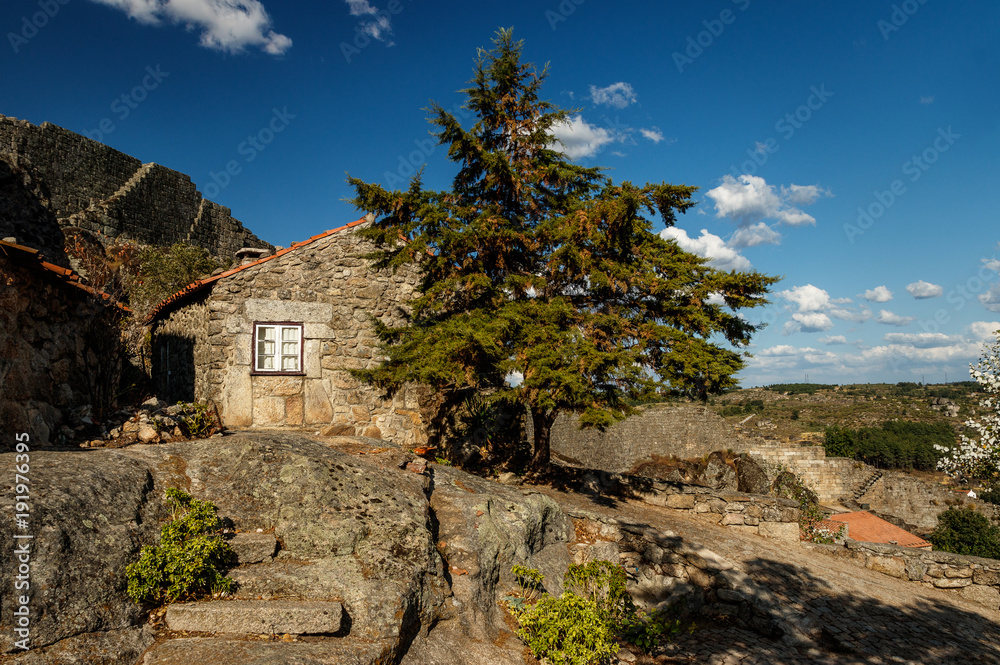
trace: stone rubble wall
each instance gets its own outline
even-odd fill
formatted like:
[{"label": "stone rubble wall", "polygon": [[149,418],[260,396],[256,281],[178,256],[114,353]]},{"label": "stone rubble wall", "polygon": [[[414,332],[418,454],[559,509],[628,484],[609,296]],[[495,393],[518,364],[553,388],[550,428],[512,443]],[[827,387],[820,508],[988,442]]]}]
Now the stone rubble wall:
[{"label": "stone rubble wall", "polygon": [[68,417],[72,410],[92,404],[90,385],[99,363],[110,363],[113,359],[98,358],[91,343],[96,335],[114,334],[117,330],[114,312],[81,289],[67,285],[37,269],[14,264],[0,250],[0,394],[0,421],[5,431],[0,450],[12,450],[15,442],[14,433],[30,433],[32,445],[58,442],[61,436],[73,434],[61,429],[71,424]]},{"label": "stone rubble wall", "polygon": [[660,506],[702,514],[715,523],[764,537],[798,543],[800,539],[799,527],[800,511],[798,502],[790,499],[726,490],[625,474],[610,474],[605,472],[565,468],[561,469],[579,491],[613,495],[617,497],[640,500],[651,505]]},{"label": "stone rubble wall", "polygon": [[[75,226],[97,234],[104,242],[130,240],[146,244],[167,245],[186,240],[205,248],[218,257],[232,257],[240,247],[274,248],[253,234],[232,216],[229,209],[203,199],[189,176],[156,164],[143,165],[139,160],[85,137],[47,122],[39,126],[0,115],[0,158],[14,168],[28,172],[32,180],[41,184],[44,207],[54,215],[62,228]],[[24,229],[5,229],[5,233],[19,237],[29,233]]]},{"label": "stone rubble wall", "polygon": [[[604,432],[594,429],[579,429],[579,418],[574,414],[559,414],[551,430],[551,450],[556,457],[594,469],[615,473],[626,473],[635,468],[638,463],[655,455],[667,457],[673,455],[683,459],[697,458],[714,451],[731,449],[736,452],[744,452],[755,440],[739,438],[727,424],[708,407],[684,403],[662,403],[641,407],[639,413],[613,425]],[[528,440],[531,441],[530,422],[528,418]]]},{"label": "stone rubble wall", "polygon": [[[242,270],[211,285],[211,291],[176,307],[155,326],[154,363],[162,343],[173,336],[187,334],[194,344],[194,400],[215,403],[226,426],[263,428],[337,425],[337,434],[389,438],[406,445],[426,442],[426,420],[421,410],[422,391],[413,387],[384,400],[380,390],[360,383],[345,370],[375,367],[379,361],[371,316],[391,326],[403,322],[401,304],[412,297],[418,278],[414,269],[373,271],[362,257],[376,248],[347,229],[276,258]],[[251,373],[254,322],[303,322],[304,374],[300,376],[263,375]]]},{"label": "stone rubble wall", "polygon": [[1000,609],[1000,561],[978,557],[958,555],[944,552],[848,540],[845,546],[812,545],[817,548],[867,568],[902,580],[955,593],[967,600],[994,610]]},{"label": "stone rubble wall", "polygon": [[671,531],[662,531],[646,525],[622,521],[581,510],[570,510],[566,513],[573,519],[578,541],[570,548],[574,563],[581,564],[596,560],[605,560],[624,567],[628,575],[627,590],[640,610],[667,609],[686,617],[698,614],[708,617],[728,616],[744,626],[765,635],[801,637],[794,623],[793,608],[784,607],[777,597],[735,566],[732,562],[713,551],[690,542]]}]

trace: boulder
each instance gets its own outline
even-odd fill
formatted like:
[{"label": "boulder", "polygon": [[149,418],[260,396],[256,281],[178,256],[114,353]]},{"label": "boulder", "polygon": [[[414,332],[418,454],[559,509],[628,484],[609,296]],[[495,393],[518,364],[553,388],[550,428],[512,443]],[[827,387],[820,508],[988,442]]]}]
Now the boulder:
[{"label": "boulder", "polygon": [[724,454],[717,451],[710,454],[708,460],[707,465],[702,475],[702,484],[713,489],[728,490],[735,490],[737,487],[737,478],[736,473],[732,466],[726,463]]},{"label": "boulder", "polygon": [[745,454],[737,457],[735,461],[737,481],[737,491],[750,494],[768,495],[770,490],[770,483],[766,473],[761,465],[753,458]]},{"label": "boulder", "polygon": [[[145,611],[126,596],[125,566],[137,559],[142,545],[155,543],[159,533],[157,521],[167,513],[154,488],[153,479],[146,465],[112,450],[100,449],[76,452],[30,452],[30,516],[24,529],[14,523],[13,493],[5,492],[0,498],[0,539],[7,543],[27,543],[29,551],[31,632],[30,643],[34,649],[72,640],[76,651],[94,653],[94,659],[78,661],[88,663],[115,662],[99,654],[130,653],[143,642],[141,627],[145,620]],[[5,590],[0,596],[3,605],[0,614],[0,653],[14,652],[13,595]],[[14,581],[20,563],[14,555],[0,557],[0,578]],[[1,454],[0,468],[14,469],[15,454]],[[32,539],[14,539],[15,535],[32,535]]]}]

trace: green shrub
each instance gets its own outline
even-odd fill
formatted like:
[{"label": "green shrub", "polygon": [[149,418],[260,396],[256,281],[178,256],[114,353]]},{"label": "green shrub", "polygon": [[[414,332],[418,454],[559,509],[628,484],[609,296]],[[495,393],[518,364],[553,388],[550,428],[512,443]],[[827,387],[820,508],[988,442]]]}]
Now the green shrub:
[{"label": "green shrub", "polygon": [[217,425],[217,416],[212,408],[207,405],[198,403],[192,403],[185,406],[186,414],[180,418],[184,431],[189,438],[203,438],[211,434]]},{"label": "green shrub", "polygon": [[126,567],[127,593],[136,602],[172,602],[199,594],[231,591],[234,583],[219,570],[235,563],[235,555],[230,546],[217,535],[221,525],[213,502],[194,500],[190,495],[176,488],[167,488],[166,495],[172,504],[173,519],[162,527],[159,545],[143,547],[138,561]]},{"label": "green shrub", "polygon": [[541,589],[542,576],[538,571],[517,565],[511,569],[521,588],[522,597],[508,596],[505,600],[519,623],[518,637],[531,649],[535,657],[556,665],[582,665],[604,663],[618,650],[618,640],[634,644],[647,653],[660,643],[671,639],[682,630],[680,621],[669,617],[669,612],[662,610],[640,615],[626,589],[626,576],[624,570],[608,561],[601,560],[582,565],[570,565],[564,577],[566,592],[558,598],[544,594],[535,604],[527,604]]},{"label": "green shrub", "polygon": [[1000,529],[990,523],[985,516],[971,508],[950,508],[938,516],[937,528],[927,537],[935,549],[958,554],[1000,559]]},{"label": "green shrub", "polygon": [[615,631],[619,630],[635,617],[636,609],[626,589],[626,576],[623,569],[605,560],[597,560],[584,565],[570,564],[564,578],[564,585],[571,593],[594,601],[602,614]]},{"label": "green shrub", "polygon": [[792,499],[798,501],[800,509],[799,525],[801,534],[806,541],[822,544],[833,544],[843,531],[843,526],[835,533],[831,533],[818,525],[826,516],[819,507],[818,498],[816,494],[802,483],[800,479],[792,473],[779,467],[779,471],[772,485],[772,493],[779,497]]},{"label": "green shrub", "polygon": [[606,662],[618,649],[613,628],[595,601],[567,592],[558,598],[547,595],[529,607],[517,617],[520,625],[517,635],[529,647],[536,658],[544,658],[553,665],[586,665]]}]

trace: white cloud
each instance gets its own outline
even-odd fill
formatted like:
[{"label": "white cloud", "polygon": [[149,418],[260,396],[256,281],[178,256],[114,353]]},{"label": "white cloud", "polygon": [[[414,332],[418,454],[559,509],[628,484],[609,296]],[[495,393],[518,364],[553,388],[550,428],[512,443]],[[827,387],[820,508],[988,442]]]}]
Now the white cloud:
[{"label": "white cloud", "polygon": [[349,6],[350,15],[353,16],[372,15],[377,14],[378,10],[369,4],[368,0],[344,0]]},{"label": "white cloud", "polygon": [[996,341],[997,337],[997,331],[1000,331],[1000,322],[996,321],[991,322],[981,321],[970,324],[969,331],[977,341],[984,342],[989,342]]},{"label": "white cloud", "polygon": [[774,219],[791,226],[816,223],[815,218],[789,204],[791,195],[803,199],[796,185],[784,188],[780,194],[761,177],[744,174],[737,179],[725,174],[721,185],[705,193],[713,200],[717,217],[728,217],[743,223],[757,221],[764,218]]},{"label": "white cloud", "polygon": [[882,285],[872,289],[866,290],[862,296],[862,297],[871,302],[882,303],[892,300],[893,296],[892,293],[886,286]]},{"label": "white cloud", "polygon": [[780,244],[781,234],[776,231],[764,222],[760,222],[754,225],[739,227],[730,239],[729,244],[734,247],[750,247],[765,244]]},{"label": "white cloud", "polygon": [[787,187],[783,186],[781,189],[783,197],[793,204],[801,206],[810,205],[822,197],[832,197],[832,193],[827,189],[823,189],[816,185],[803,186],[792,184]]},{"label": "white cloud", "polygon": [[983,267],[990,271],[1000,273],[1000,259],[993,258],[989,259],[983,258],[981,261]]},{"label": "white cloud", "polygon": [[801,356],[808,353],[814,353],[818,350],[807,347],[796,347],[789,345],[777,345],[763,350],[754,355],[766,357]]},{"label": "white cloud", "polygon": [[895,314],[887,310],[881,309],[876,321],[881,324],[896,326],[905,326],[911,323],[915,320],[915,317],[908,317]]},{"label": "white cloud", "polygon": [[603,88],[599,88],[593,85],[590,86],[590,93],[592,101],[597,104],[609,105],[618,109],[622,109],[637,101],[636,93],[630,84],[625,82],[617,82]]},{"label": "white cloud", "polygon": [[927,299],[941,296],[943,293],[943,289],[941,286],[929,283],[922,280],[907,285],[906,289],[915,299]]},{"label": "white cloud", "polygon": [[270,29],[272,24],[270,17],[259,0],[92,0],[99,3],[121,10],[140,23],[155,25],[165,20],[174,23],[182,23],[187,27],[201,30],[200,43],[203,47],[230,52],[239,52],[248,46],[254,46],[272,55],[280,55],[292,47],[291,39]]},{"label": "white cloud", "polygon": [[841,308],[832,308],[828,311],[829,315],[835,318],[856,323],[862,323],[868,321],[872,316],[872,311],[865,306],[859,309]]},{"label": "white cloud", "polygon": [[570,117],[566,122],[553,126],[552,132],[558,142],[555,147],[571,159],[594,156],[607,144],[611,143],[616,140],[606,129],[591,125],[582,119],[581,115]]},{"label": "white cloud", "polygon": [[819,338],[819,341],[824,344],[831,345],[845,345],[849,342],[846,337],[842,335],[831,335],[825,337]]},{"label": "white cloud", "polygon": [[978,296],[978,299],[987,310],[996,312],[1000,311],[1000,284],[995,283],[990,285],[990,287],[988,291]]},{"label": "white cloud", "polygon": [[650,129],[642,128],[639,131],[643,137],[655,143],[659,143],[664,140],[664,135],[658,128],[654,127]]},{"label": "white cloud", "polygon": [[825,308],[830,305],[830,298],[828,293],[824,290],[809,284],[795,287],[790,290],[785,290],[777,293],[777,295],[797,305],[799,312],[808,312],[817,311]]},{"label": "white cloud", "polygon": [[889,333],[883,336],[884,341],[894,344],[904,344],[911,345],[918,348],[930,348],[946,346],[952,346],[963,341],[960,338],[939,333]]},{"label": "white cloud", "polygon": [[752,267],[750,261],[726,244],[720,237],[710,233],[705,229],[701,229],[701,235],[696,238],[690,238],[685,230],[675,227],[669,227],[660,232],[660,236],[666,240],[674,240],[681,249],[709,259],[710,265],[721,270],[747,270]]},{"label": "white cloud", "polygon": [[923,105],[928,105],[934,102],[934,96],[921,96],[920,99],[920,103]]},{"label": "white cloud", "polygon": [[[380,41],[386,41],[387,36],[392,34],[391,23],[388,15],[380,15],[373,21],[363,22],[361,26],[364,33],[368,34],[373,38]],[[395,45],[390,42],[390,46]]]},{"label": "white cloud", "polygon": [[833,325],[832,321],[826,314],[818,312],[793,313],[791,323],[797,327],[797,331],[806,332],[824,332],[830,329]]}]

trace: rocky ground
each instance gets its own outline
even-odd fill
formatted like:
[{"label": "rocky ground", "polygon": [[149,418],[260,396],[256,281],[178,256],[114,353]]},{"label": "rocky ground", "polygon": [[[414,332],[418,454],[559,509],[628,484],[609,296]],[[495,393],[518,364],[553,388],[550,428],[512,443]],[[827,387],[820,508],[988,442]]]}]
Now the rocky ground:
[{"label": "rocky ground", "polygon": [[[550,592],[559,593],[562,573],[571,561],[608,557],[631,569],[630,589],[645,606],[672,604],[687,609],[699,628],[658,652],[655,660],[622,651],[622,662],[775,663],[1000,663],[1000,626],[996,612],[864,569],[805,546],[763,539],[712,524],[686,513],[635,502],[531,486],[504,485],[414,457],[412,453],[381,440],[269,432],[230,435],[200,441],[32,453],[32,651],[14,649],[11,594],[0,590],[0,661],[33,665],[137,663],[161,665],[188,663],[265,664],[402,663],[406,665],[510,664],[531,662],[497,600],[514,586],[509,566],[520,562],[545,572]],[[233,597],[170,606],[166,611],[136,606],[124,595],[124,566],[137,558],[140,546],[154,542],[168,513],[162,492],[173,485],[219,505],[240,563],[230,574],[240,585]],[[11,496],[0,497],[0,536],[12,543]],[[13,557],[0,558],[0,576],[10,581],[17,574]],[[0,458],[12,468],[13,454]]]}]

